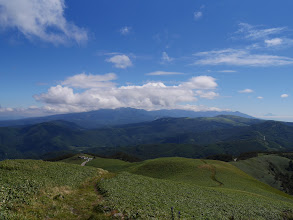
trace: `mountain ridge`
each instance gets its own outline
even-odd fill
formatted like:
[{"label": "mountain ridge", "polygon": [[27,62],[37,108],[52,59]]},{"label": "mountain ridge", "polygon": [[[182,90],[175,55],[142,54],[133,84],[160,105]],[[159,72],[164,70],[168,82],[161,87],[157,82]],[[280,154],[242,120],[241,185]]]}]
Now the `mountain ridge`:
[{"label": "mountain ridge", "polygon": [[114,154],[118,151],[126,153],[145,159],[166,156],[177,156],[197,158],[203,157],[215,154],[231,154],[236,155],[240,153],[250,151],[293,150],[293,127],[281,122],[242,118],[237,116],[218,116],[207,118],[162,118],[149,122],[145,122],[123,125],[111,126],[93,129],[83,129],[71,122],[64,121],[60,120],[19,127],[0,127],[0,159],[27,158],[42,158],[43,155],[60,152],[68,152],[72,153],[83,152],[88,152],[102,154]]},{"label": "mountain ridge", "polygon": [[94,111],[77,113],[73,113],[53,115],[49,116],[28,118],[13,120],[0,120],[0,127],[16,126],[20,126],[45,122],[55,120],[63,120],[67,121],[72,122],[82,127],[89,129],[102,127],[107,126],[119,125],[135,123],[143,122],[148,121],[152,121],[159,118],[166,117],[213,117],[219,115],[232,115],[244,117],[249,118],[254,118],[250,116],[239,112],[219,111],[220,112],[215,111],[197,112],[186,110],[165,110],[147,111],[142,109],[126,108],[119,108],[115,109],[102,109]]}]

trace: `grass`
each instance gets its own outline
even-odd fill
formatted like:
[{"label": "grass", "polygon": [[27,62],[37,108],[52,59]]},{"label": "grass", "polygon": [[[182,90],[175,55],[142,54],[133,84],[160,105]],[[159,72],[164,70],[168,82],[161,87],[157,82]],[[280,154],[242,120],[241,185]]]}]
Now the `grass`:
[{"label": "grass", "polygon": [[290,159],[276,155],[268,155],[264,154],[257,157],[252,158],[235,162],[230,163],[243,171],[248,174],[262,182],[281,190],[281,182],[276,180],[275,177],[274,172],[271,171],[270,164],[274,166],[275,169],[284,173],[292,174],[292,172],[288,172],[286,169],[288,166]]},{"label": "grass", "polygon": [[[125,219],[172,219],[172,214],[175,219],[234,219],[290,219],[293,215],[293,201],[292,197],[253,178],[230,163],[218,161],[181,158],[161,158],[134,163],[130,163],[114,159],[95,158],[83,167],[79,166],[84,160],[76,156],[63,160],[68,163],[58,162],[47,162],[31,160],[9,160],[0,162],[0,172],[1,176],[0,183],[0,219],[113,219],[115,214]],[[107,169],[114,173],[110,173],[102,169]]]},{"label": "grass", "polygon": [[64,163],[48,162],[33,160],[7,160],[0,162],[0,219],[81,219],[87,219],[92,216],[102,216],[104,219],[104,215],[94,212],[94,206],[100,201],[94,189],[97,180],[102,174],[102,170],[91,167],[83,167]]},{"label": "grass", "polygon": [[114,178],[101,181],[98,186],[105,192],[107,204],[114,209],[118,210],[127,216],[133,218],[137,216],[143,219],[170,219],[171,215],[171,206],[176,212],[180,211],[182,219],[226,219],[230,218],[239,219],[283,219],[284,215],[290,215],[293,211],[293,201],[290,196],[267,185],[256,180],[231,164],[219,161],[207,160],[199,160],[180,158],[161,158],[132,164],[133,165],[125,168],[126,172],[122,172]]},{"label": "grass", "polygon": [[[97,157],[87,163],[86,166],[96,167],[97,168],[101,168],[105,170],[107,170],[111,172],[117,172],[122,171],[134,165],[135,163],[126,162],[118,159],[109,159]],[[86,160],[78,158],[79,154],[75,156],[61,161],[63,162],[75,164],[80,164]],[[89,157],[93,158],[93,156],[89,155],[84,155]]]},{"label": "grass", "polygon": [[289,202],[273,199],[260,195],[238,190],[230,190],[232,189],[206,187],[183,183],[180,183],[169,180],[152,178],[140,175],[132,174],[126,172],[120,174],[116,177],[111,179],[101,181],[99,185],[102,189],[106,191],[105,198],[108,203],[108,205],[131,218],[138,216],[142,219],[171,219],[171,207],[174,207],[176,215],[180,211],[182,219],[227,219],[231,218],[240,219],[282,219],[283,212],[287,211],[292,212],[293,204]]}]

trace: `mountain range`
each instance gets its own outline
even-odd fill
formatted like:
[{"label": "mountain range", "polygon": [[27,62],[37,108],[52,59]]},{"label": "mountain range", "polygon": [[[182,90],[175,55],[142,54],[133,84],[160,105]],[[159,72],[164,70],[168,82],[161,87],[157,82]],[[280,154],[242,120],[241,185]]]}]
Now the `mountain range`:
[{"label": "mountain range", "polygon": [[237,111],[236,112],[224,111],[202,111],[198,112],[185,110],[165,110],[147,111],[142,109],[126,108],[118,108],[116,109],[102,109],[94,111],[77,113],[60,114],[42,117],[37,117],[14,120],[4,120],[0,121],[0,127],[30,125],[45,122],[57,120],[62,120],[72,122],[84,128],[96,128],[105,126],[109,126],[127,124],[143,122],[148,121],[152,121],[159,118],[168,117],[189,117],[193,118],[198,117],[213,117],[219,115],[232,115],[249,118],[253,117]]},{"label": "mountain range", "polygon": [[[183,117],[179,118],[163,117],[156,119],[137,123],[119,124],[126,118],[124,116],[142,119],[141,115],[145,115],[147,111],[130,109],[120,109],[116,110],[108,110],[104,112],[113,112],[117,111],[117,116],[110,118],[96,118],[95,122],[107,120],[115,125],[109,125],[92,129],[88,129],[81,126],[82,123],[77,124],[73,122],[73,115],[67,116],[72,121],[60,120],[56,120],[27,125],[4,127],[0,127],[0,159],[23,158],[47,158],[66,153],[88,152],[105,155],[110,155],[119,152],[123,152],[144,159],[166,156],[178,156],[195,158],[199,158],[217,154],[230,154],[237,155],[243,152],[254,151],[288,151],[293,150],[293,127],[290,123],[262,120],[249,117],[242,117],[230,115],[220,115],[213,117]],[[91,113],[78,113],[84,116],[92,114],[93,118],[95,114]]]}]

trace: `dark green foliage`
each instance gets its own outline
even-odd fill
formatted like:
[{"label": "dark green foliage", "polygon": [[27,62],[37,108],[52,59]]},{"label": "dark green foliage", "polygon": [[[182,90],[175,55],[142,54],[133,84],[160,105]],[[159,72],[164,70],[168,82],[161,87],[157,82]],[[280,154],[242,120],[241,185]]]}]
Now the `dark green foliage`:
[{"label": "dark green foliage", "polygon": [[218,155],[213,155],[206,157],[206,159],[215,160],[223,161],[228,162],[233,161],[233,156],[228,154],[216,154]]},{"label": "dark green foliage", "polygon": [[[287,158],[279,155],[285,155],[291,153],[279,153],[268,152],[264,153],[248,153],[244,155],[251,155],[251,157],[244,160],[240,160],[236,162],[232,162],[232,164],[243,170],[245,172],[257,179],[289,194],[293,194],[293,172],[292,168],[293,164],[292,161]],[[257,156],[253,154],[259,154]]]},{"label": "dark green foliage", "polygon": [[258,152],[243,152],[245,153],[241,153],[237,158],[237,160],[245,160],[250,158],[257,157],[258,156]]},{"label": "dark green foliage", "polygon": [[287,170],[289,171],[293,171],[293,164],[292,160],[290,160]]},{"label": "dark green foliage", "polygon": [[[288,166],[285,170],[278,170],[278,168],[273,165],[275,164],[270,163],[270,168],[273,173],[274,173],[275,177],[276,180],[281,182],[281,186],[286,193],[293,195],[293,164],[292,160],[290,160]],[[290,172],[285,172],[288,171]]]},{"label": "dark green foliage", "polygon": [[[293,127],[281,122],[269,121],[264,121],[233,116],[218,116],[211,118],[162,118],[154,121],[88,130],[84,130],[70,122],[58,121],[47,122],[20,128],[0,128],[0,160],[8,158],[23,158],[48,159],[60,156],[65,153],[73,153],[84,152],[110,156],[120,152],[142,159],[161,157],[175,156],[195,158],[200,158],[218,154],[229,154],[236,156],[244,152],[259,151],[283,151],[293,150]],[[128,161],[136,161],[121,155],[117,155],[121,158]]]},{"label": "dark green foliage", "polygon": [[108,158],[113,159],[117,159],[122,160],[128,162],[138,162],[142,160],[138,158],[128,154],[121,152],[119,152],[113,155],[108,157]]},{"label": "dark green foliage", "polygon": [[44,160],[44,161],[48,161],[55,162],[63,160],[69,158],[73,157],[75,154],[71,153],[67,153],[69,154],[64,154],[53,158],[45,159]]},{"label": "dark green foliage", "polygon": [[[83,152],[86,154],[91,155],[95,158],[96,157],[112,159],[117,159],[128,162],[138,162],[142,161],[142,160],[134,156],[127,154],[123,152],[118,152],[111,155],[106,155],[91,153]],[[73,154],[71,157],[74,156]]]}]

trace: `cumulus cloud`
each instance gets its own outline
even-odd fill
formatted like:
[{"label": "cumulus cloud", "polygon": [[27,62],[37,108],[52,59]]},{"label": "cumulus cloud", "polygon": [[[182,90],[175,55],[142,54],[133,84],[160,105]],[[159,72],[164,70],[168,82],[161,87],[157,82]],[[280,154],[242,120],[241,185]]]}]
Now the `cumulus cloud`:
[{"label": "cumulus cloud", "polygon": [[217,87],[216,79],[210,76],[199,76],[197,77],[193,77],[187,82],[185,82],[179,85],[179,87],[183,87],[191,89],[209,90],[214,89]]},{"label": "cumulus cloud", "polygon": [[126,27],[122,27],[120,30],[120,33],[123,35],[128,35],[130,32],[132,28],[128,26],[124,26]]},{"label": "cumulus cloud", "polygon": [[251,89],[246,89],[238,91],[240,93],[251,93],[255,92]]},{"label": "cumulus cloud", "polygon": [[207,91],[197,90],[196,93],[200,98],[213,99],[219,96],[219,94],[212,91],[206,92]]},{"label": "cumulus cloud", "polygon": [[257,99],[263,99],[263,97],[262,96],[258,96]]},{"label": "cumulus cloud", "polygon": [[80,73],[82,74],[75,75],[71,77],[69,77],[60,84],[68,86],[75,88],[81,88],[85,89],[87,88],[106,87],[111,87],[115,85],[113,82],[109,82],[116,79],[117,78],[116,74],[112,73],[110,73],[103,75],[93,75],[91,74],[87,75],[84,73]]},{"label": "cumulus cloud", "polygon": [[132,66],[132,63],[130,59],[127,55],[121,54],[123,55],[116,55],[106,60],[108,62],[109,62],[113,63],[116,68],[119,68],[124,69],[128,67]]},{"label": "cumulus cloud", "polygon": [[284,98],[288,98],[290,96],[287,94],[283,94],[279,97]]},{"label": "cumulus cloud", "polygon": [[269,55],[265,54],[252,54],[249,50],[243,49],[233,49],[229,48],[224,50],[216,50],[201,52],[194,54],[194,56],[201,57],[192,64],[201,65],[223,65],[246,66],[264,66],[262,67],[271,66],[279,66],[293,64],[293,58],[286,57],[282,56]]},{"label": "cumulus cloud", "polygon": [[[48,92],[33,96],[36,100],[45,104],[44,108],[46,111],[57,112],[74,112],[87,111],[105,108],[129,107],[138,108],[149,110],[158,109],[183,109],[187,107],[182,103],[195,102],[199,98],[212,99],[218,96],[214,91],[218,86],[215,78],[208,76],[201,76],[193,77],[187,81],[179,84],[178,85],[168,86],[161,82],[149,82],[142,85],[116,86],[106,87],[94,86],[94,84],[90,84],[90,86],[84,86],[84,83],[79,84],[75,84],[75,79],[78,79],[82,75],[82,79],[87,83],[89,78],[93,78],[98,79],[98,84],[100,79],[112,80],[115,77],[111,75],[85,75],[80,74],[69,78],[62,83],[69,82],[66,84],[51,87]],[[76,91],[69,86],[88,88],[83,91]]]},{"label": "cumulus cloud", "polygon": [[173,72],[159,71],[154,71],[156,72],[151,72],[144,75],[151,75],[155,76],[162,75],[182,75],[185,73],[177,72]]},{"label": "cumulus cloud", "polygon": [[16,29],[20,32],[27,38],[31,40],[38,39],[55,44],[64,44],[71,40],[81,43],[88,41],[88,36],[86,30],[78,27],[72,23],[67,21],[64,15],[65,4],[63,0],[0,0],[0,25],[5,28],[11,28]]}]

